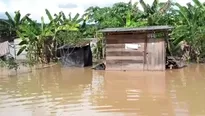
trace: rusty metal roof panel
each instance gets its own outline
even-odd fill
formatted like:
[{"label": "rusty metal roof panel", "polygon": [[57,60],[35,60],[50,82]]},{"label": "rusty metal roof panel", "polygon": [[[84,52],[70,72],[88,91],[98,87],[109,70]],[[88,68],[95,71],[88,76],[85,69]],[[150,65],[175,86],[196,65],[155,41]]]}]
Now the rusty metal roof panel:
[{"label": "rusty metal roof panel", "polygon": [[145,31],[143,32],[148,31],[152,31],[165,30],[169,30],[173,28],[174,27],[168,26],[148,26],[144,27],[132,28],[106,28],[98,31],[101,32],[105,33],[108,32],[136,32],[141,31],[139,32]]}]

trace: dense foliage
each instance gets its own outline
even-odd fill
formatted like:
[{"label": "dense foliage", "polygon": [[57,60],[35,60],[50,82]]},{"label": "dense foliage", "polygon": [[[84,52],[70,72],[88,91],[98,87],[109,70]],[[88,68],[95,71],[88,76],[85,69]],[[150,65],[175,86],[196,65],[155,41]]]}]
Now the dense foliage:
[{"label": "dense foliage", "polygon": [[[184,7],[177,3],[172,2],[171,0],[167,0],[167,2],[159,2],[159,0],[153,0],[153,3],[151,5],[147,4],[143,0],[139,0],[139,2],[134,3],[130,2],[126,3],[122,2],[115,3],[112,7],[89,7],[81,18],[79,14],[77,14],[73,17],[71,17],[71,14],[66,15],[62,12],[57,13],[53,17],[47,9],[45,10],[50,22],[47,24],[44,23],[44,19],[42,16],[42,20],[40,24],[36,22],[29,18],[29,13],[21,18],[20,11],[15,12],[15,16],[13,18],[6,12],[8,20],[0,20],[0,35],[2,36],[13,37],[18,36],[23,40],[20,44],[22,47],[18,54],[21,54],[22,50],[27,50],[30,54],[29,58],[36,61],[48,62],[52,59],[55,59],[58,46],[66,43],[74,45],[82,40],[82,38],[92,38],[98,36],[97,30],[104,28],[113,27],[137,27],[141,26],[164,25],[170,25],[174,27],[168,47],[169,48],[168,55],[180,56],[186,60],[191,60],[201,62],[205,57],[205,38],[205,25],[204,21],[205,17],[205,5],[197,0],[193,0],[193,4],[188,3]],[[99,48],[93,50],[102,53],[102,38],[100,38]],[[98,57],[103,55],[95,55]],[[141,6],[142,10],[138,7]]]}]

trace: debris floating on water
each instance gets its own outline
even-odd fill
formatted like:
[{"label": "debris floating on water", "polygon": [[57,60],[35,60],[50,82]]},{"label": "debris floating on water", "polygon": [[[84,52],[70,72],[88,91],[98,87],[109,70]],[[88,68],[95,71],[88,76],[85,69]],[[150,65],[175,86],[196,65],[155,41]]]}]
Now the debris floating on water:
[{"label": "debris floating on water", "polygon": [[106,66],[104,63],[100,63],[96,65],[92,68],[95,70],[105,70]]},{"label": "debris floating on water", "polygon": [[166,68],[171,69],[176,69],[183,68],[187,66],[184,61],[178,59],[172,56],[168,56],[166,62]]}]

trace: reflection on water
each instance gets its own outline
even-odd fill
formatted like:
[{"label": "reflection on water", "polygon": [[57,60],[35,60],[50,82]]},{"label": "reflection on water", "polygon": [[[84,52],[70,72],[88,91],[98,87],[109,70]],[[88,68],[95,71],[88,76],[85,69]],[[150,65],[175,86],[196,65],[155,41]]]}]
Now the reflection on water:
[{"label": "reflection on water", "polygon": [[205,115],[205,71],[205,65],[192,65],[186,68],[178,70],[172,70],[164,72],[114,72],[94,71],[88,68],[82,69],[61,68],[60,66],[40,70],[27,74],[22,74],[15,77],[10,77],[0,76],[0,116],[17,116],[15,115],[24,116],[82,116],[86,115],[93,116],[149,116],[200,116]]}]

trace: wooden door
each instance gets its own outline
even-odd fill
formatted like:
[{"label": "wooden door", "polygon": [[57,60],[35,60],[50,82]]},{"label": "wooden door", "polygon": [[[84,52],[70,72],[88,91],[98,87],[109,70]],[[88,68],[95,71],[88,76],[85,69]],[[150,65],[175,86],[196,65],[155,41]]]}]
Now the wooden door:
[{"label": "wooden door", "polygon": [[166,55],[165,48],[165,44],[164,39],[150,38],[148,39],[147,48],[146,63],[146,69],[151,71],[154,70],[152,71],[156,70],[161,71],[165,70],[165,53]]}]

